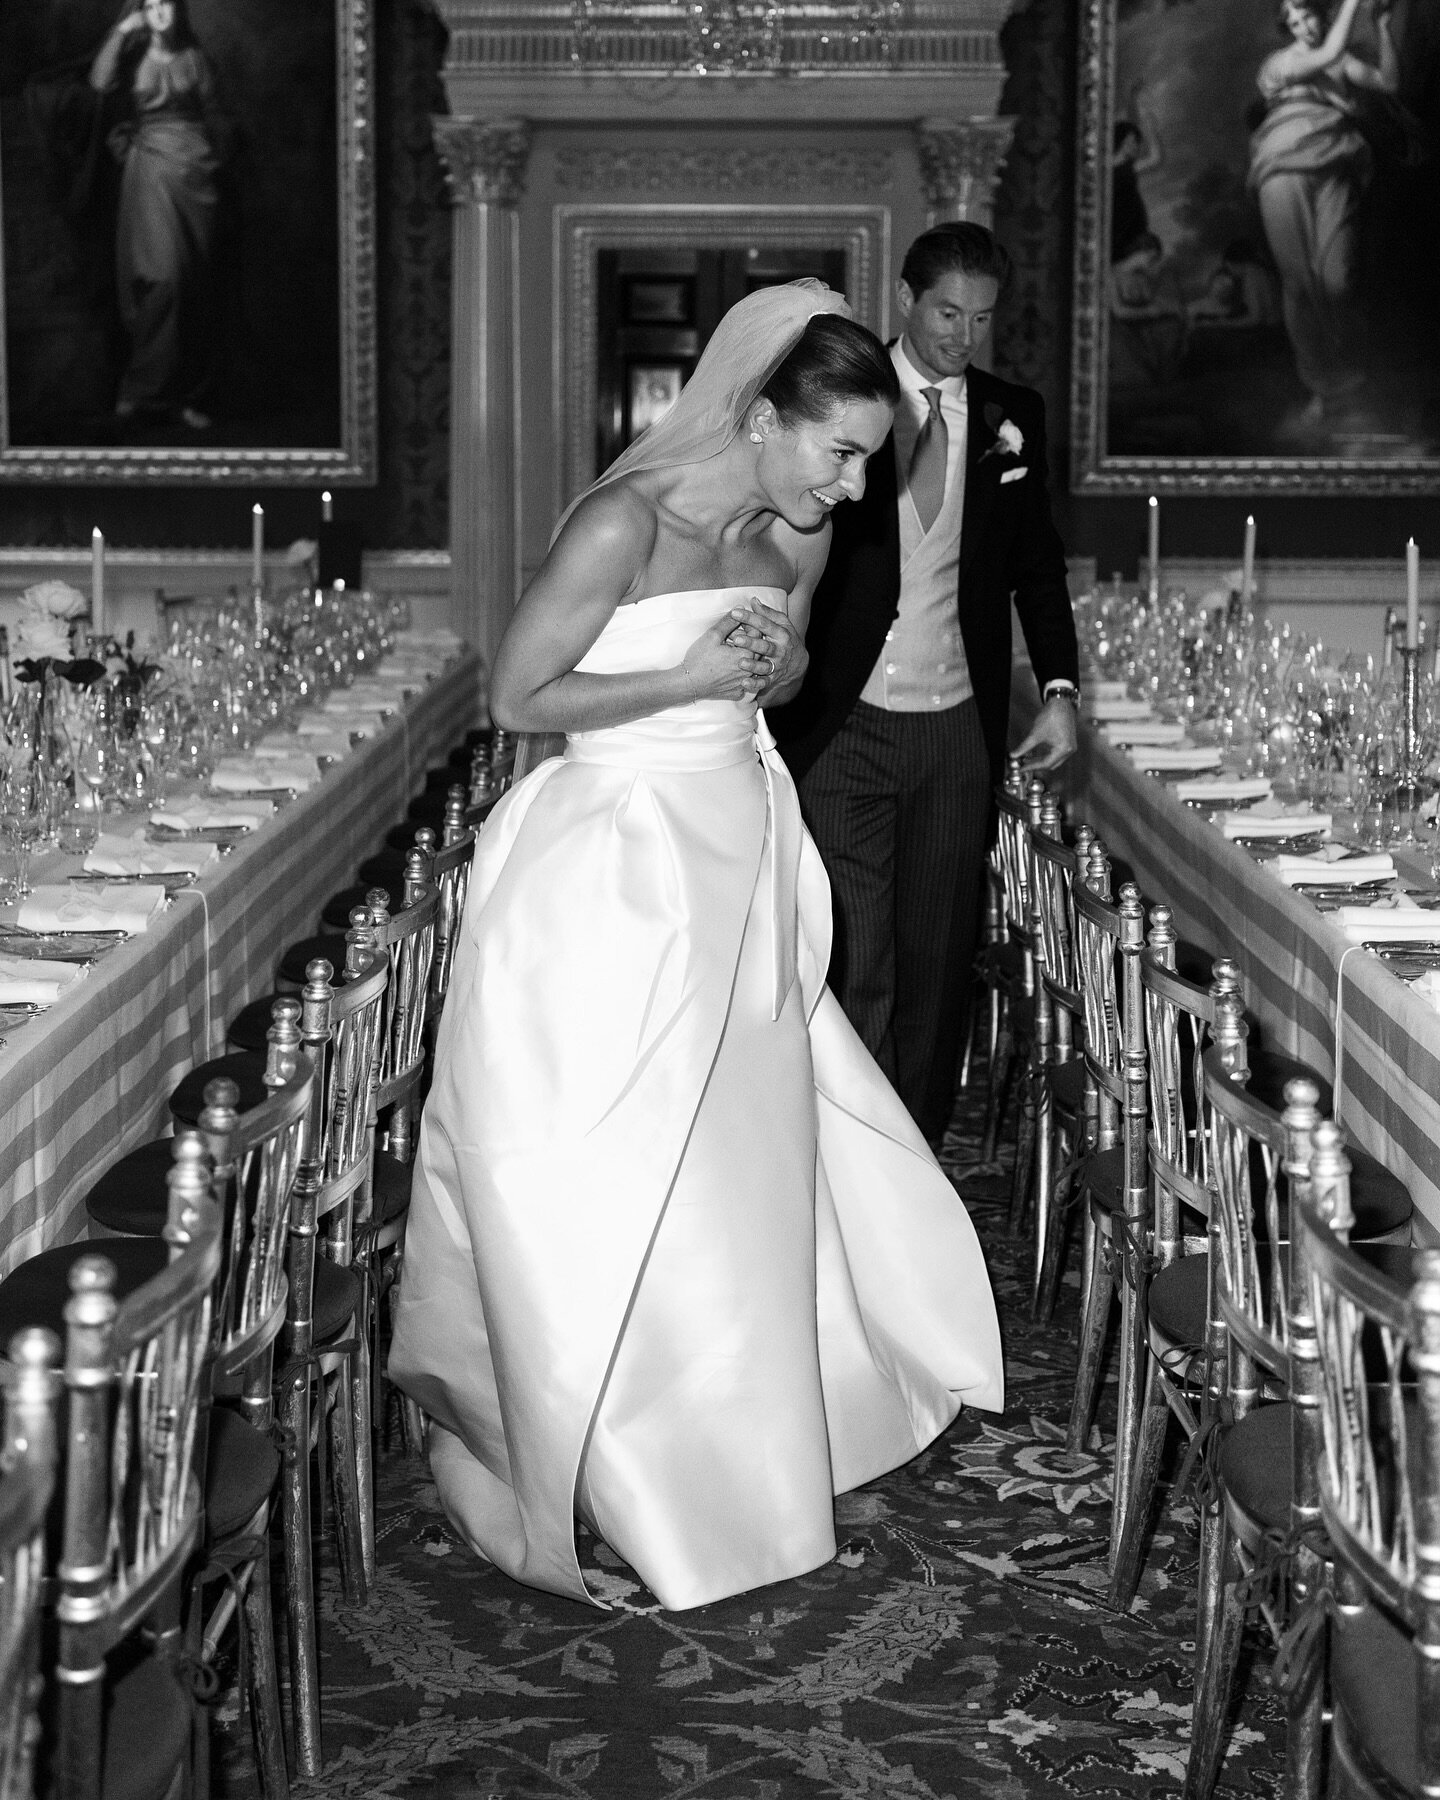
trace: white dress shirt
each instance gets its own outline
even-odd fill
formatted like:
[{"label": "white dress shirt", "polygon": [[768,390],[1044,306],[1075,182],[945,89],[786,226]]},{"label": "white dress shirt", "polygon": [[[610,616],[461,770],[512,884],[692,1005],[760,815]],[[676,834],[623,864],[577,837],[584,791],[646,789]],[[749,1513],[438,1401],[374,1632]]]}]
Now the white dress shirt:
[{"label": "white dress shirt", "polygon": [[[956,706],[973,694],[959,626],[956,604],[968,423],[966,384],[963,377],[932,381],[916,369],[903,349],[903,338],[889,348],[903,393],[895,418],[893,443],[897,466],[901,572],[899,610],[860,697],[869,704],[892,711],[934,711]],[[941,509],[926,533],[908,489],[908,470],[918,435],[930,410],[922,389],[940,387],[940,411],[948,432],[945,491]]]}]

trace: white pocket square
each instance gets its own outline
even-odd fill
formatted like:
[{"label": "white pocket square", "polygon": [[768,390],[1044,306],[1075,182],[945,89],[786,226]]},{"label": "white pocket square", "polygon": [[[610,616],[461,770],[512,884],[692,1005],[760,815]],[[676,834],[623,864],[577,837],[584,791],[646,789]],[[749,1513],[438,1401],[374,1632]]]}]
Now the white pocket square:
[{"label": "white pocket square", "polygon": [[1002,485],[1022,479],[1028,474],[1028,467],[1020,467],[1003,472],[1000,477],[1000,484]]}]

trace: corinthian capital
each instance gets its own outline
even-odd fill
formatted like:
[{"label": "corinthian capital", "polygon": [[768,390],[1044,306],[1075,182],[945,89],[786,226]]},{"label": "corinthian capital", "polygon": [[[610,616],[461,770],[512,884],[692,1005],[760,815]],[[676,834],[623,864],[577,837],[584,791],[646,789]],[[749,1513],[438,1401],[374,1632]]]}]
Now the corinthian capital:
[{"label": "corinthian capital", "polygon": [[522,192],[524,171],[530,144],[530,127],[524,119],[482,120],[464,117],[436,116],[432,121],[433,135],[454,203],[486,202],[503,206],[515,206]]},{"label": "corinthian capital", "polygon": [[1007,157],[1016,122],[1012,117],[961,120],[923,119],[916,126],[917,146],[927,202],[933,211],[963,218],[989,211],[994,186]]}]

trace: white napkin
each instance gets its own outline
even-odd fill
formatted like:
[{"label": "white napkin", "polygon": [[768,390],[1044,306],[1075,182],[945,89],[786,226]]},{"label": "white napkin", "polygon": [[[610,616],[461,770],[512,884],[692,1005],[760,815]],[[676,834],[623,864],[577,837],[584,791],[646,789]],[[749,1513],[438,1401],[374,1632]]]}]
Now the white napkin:
[{"label": "white napkin", "polygon": [[1331,814],[1307,811],[1287,813],[1278,810],[1268,810],[1263,804],[1250,809],[1241,811],[1222,811],[1215,816],[1225,837],[1246,839],[1289,838],[1328,834],[1331,828]]},{"label": "white napkin", "polygon": [[1180,801],[1210,802],[1238,801],[1268,797],[1271,792],[1271,781],[1265,777],[1230,777],[1218,776],[1182,781],[1174,784],[1173,792]]},{"label": "white napkin", "polygon": [[313,757],[236,757],[221,758],[210,778],[210,789],[217,792],[241,792],[287,788],[303,791],[314,785],[320,778],[319,767]]},{"label": "white napkin", "polygon": [[1131,723],[1117,723],[1100,726],[1101,735],[1110,743],[1124,745],[1176,745],[1185,742],[1187,731],[1184,722],[1153,719],[1138,719]]},{"label": "white napkin", "polygon": [[1082,692],[1089,701],[1126,699],[1128,684],[1123,680],[1110,678],[1082,679]]},{"label": "white napkin", "polygon": [[150,843],[142,839],[116,833],[101,833],[95,845],[84,857],[84,872],[111,875],[162,875],[184,871],[197,875],[218,860],[218,846],[207,842],[164,844]]},{"label": "white napkin", "polygon": [[1158,745],[1150,747],[1136,747],[1129,752],[1131,759],[1140,769],[1148,771],[1194,771],[1217,768],[1221,761],[1221,752],[1218,746]]},{"label": "white napkin", "polygon": [[1121,696],[1112,698],[1086,696],[1083,710],[1087,717],[1097,722],[1123,722],[1147,720],[1152,717],[1153,710],[1149,702]]},{"label": "white napkin", "polygon": [[1436,1012],[1440,1012],[1440,970],[1429,969],[1409,984],[1412,990]]},{"label": "white napkin", "polygon": [[1329,916],[1337,922],[1351,941],[1357,943],[1395,941],[1440,941],[1440,915],[1400,898],[1394,904],[1383,900],[1371,907],[1339,906]]},{"label": "white napkin", "polygon": [[0,954],[0,1004],[19,1005],[51,1005],[58,999],[65,988],[85,972],[81,965],[48,960],[19,957]]},{"label": "white napkin", "polygon": [[1291,885],[1347,886],[1394,877],[1396,871],[1392,857],[1387,852],[1347,857],[1341,846],[1327,846],[1332,855],[1322,851],[1306,855],[1278,854],[1266,865],[1283,881]]},{"label": "white napkin", "polygon": [[193,798],[173,801],[150,812],[150,824],[179,831],[193,831],[228,827],[257,828],[273,813],[273,803],[263,799],[235,802]]},{"label": "white napkin", "polygon": [[351,747],[348,732],[332,722],[328,729],[288,733],[279,732],[268,734],[251,747],[252,756],[270,759],[294,756],[325,756],[337,758],[347,755]]},{"label": "white napkin", "polygon": [[164,884],[129,884],[78,888],[67,885],[37,886],[18,908],[17,921],[23,929],[39,932],[121,931],[130,934],[143,933],[166,902]]},{"label": "white napkin", "polygon": [[367,737],[373,736],[385,727],[386,722],[374,707],[357,709],[331,700],[316,714],[301,719],[297,726],[297,733],[304,738],[327,735],[336,731]]}]

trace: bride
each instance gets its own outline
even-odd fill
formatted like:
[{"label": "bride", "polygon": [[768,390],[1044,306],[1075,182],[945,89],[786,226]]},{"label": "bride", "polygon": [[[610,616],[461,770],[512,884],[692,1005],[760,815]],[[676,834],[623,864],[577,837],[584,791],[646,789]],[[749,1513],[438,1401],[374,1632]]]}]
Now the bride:
[{"label": "bride", "polygon": [[431,1466],[447,1513],[475,1550],[527,1584],[590,1600],[574,1549],[577,1515],[631,1566],[666,1608],[686,1609],[817,1568],[835,1555],[832,1498],[910,1460],[969,1403],[995,1410],[1003,1400],[999,1331],[982,1256],[965,1209],[824,984],[830,933],[829,886],[758,705],[787,698],[803,678],[808,601],[827,557],[831,508],[863,492],[866,461],[887,439],[898,394],[890,358],[830,289],[803,281],[754,293],[727,313],[678,402],[569,512],[506,632],[493,673],[492,712],[506,728],[567,734],[566,748],[507,794],[480,834],[420,1141],[389,1373],[429,1414]]}]

